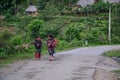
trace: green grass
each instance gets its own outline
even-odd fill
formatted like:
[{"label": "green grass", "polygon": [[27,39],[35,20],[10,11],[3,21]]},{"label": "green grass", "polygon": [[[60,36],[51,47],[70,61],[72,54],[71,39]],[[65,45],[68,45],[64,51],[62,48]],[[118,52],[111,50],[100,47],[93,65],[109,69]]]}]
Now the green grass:
[{"label": "green grass", "polygon": [[9,57],[5,59],[0,59],[0,67],[1,67],[14,62],[15,61],[19,60],[28,59],[32,58],[34,54],[32,53],[27,53],[23,52],[25,53],[20,53],[9,55]]},{"label": "green grass", "polygon": [[120,50],[115,50],[113,51],[109,51],[104,53],[105,56],[110,57],[120,57]]},{"label": "green grass", "polygon": [[120,74],[120,70],[115,70],[112,72]]},{"label": "green grass", "polygon": [[[109,51],[104,53],[105,56],[110,57],[120,57],[120,50],[112,50],[114,51]],[[120,75],[120,70],[113,70],[115,71],[111,71],[113,72],[119,75]],[[119,80],[120,80],[120,78],[116,79]]]},{"label": "green grass", "polygon": [[[0,59],[0,67],[2,67],[12,63],[18,60],[22,60],[34,58],[34,51],[33,46],[29,51],[31,52],[23,52],[22,54],[22,52],[14,54],[8,55],[10,56],[5,59]],[[68,47],[70,48],[66,48],[58,49],[56,47],[55,51],[58,52],[66,51],[77,48],[79,47]],[[47,55],[48,55],[48,51],[44,50],[43,52],[42,50],[42,56]]]},{"label": "green grass", "polygon": [[[21,52],[19,53],[8,55],[10,56],[5,59],[0,59],[0,67],[2,67],[12,63],[18,60],[22,60],[34,58],[34,52],[29,52],[31,53],[27,52],[22,52],[24,53]],[[47,54],[47,51],[43,51],[42,54],[42,56]]]},{"label": "green grass", "polygon": [[[120,70],[113,70],[115,71],[111,71],[113,72],[119,75],[120,75]],[[120,80],[120,78],[116,79],[119,80]]]},{"label": "green grass", "polygon": [[[22,52],[14,54],[8,55],[10,56],[5,59],[0,59],[0,67],[2,67],[12,63],[18,60],[22,60],[34,58],[34,52],[32,50],[29,54],[29,52],[23,52],[22,54]],[[68,50],[73,49],[75,48],[65,48],[61,50],[56,50],[56,52],[67,51]],[[46,51],[42,51],[42,56],[47,55],[49,53]]]},{"label": "green grass", "polygon": [[[10,64],[18,60],[22,60],[34,58],[34,49],[33,49],[29,52],[23,52],[22,54],[22,52],[10,55],[8,58],[4,59],[0,59],[0,67],[4,66],[8,64]],[[116,50],[118,51],[111,51],[107,52],[104,54],[105,56],[114,57],[120,57],[120,50]],[[56,52],[68,51],[69,50],[74,49],[79,47],[70,47],[68,48],[63,48],[59,50],[60,49],[56,49]],[[42,57],[44,55],[48,55],[48,52],[46,51],[42,51]],[[84,45],[84,47],[85,47],[85,46]],[[89,46],[88,45],[88,47],[89,47]]]}]

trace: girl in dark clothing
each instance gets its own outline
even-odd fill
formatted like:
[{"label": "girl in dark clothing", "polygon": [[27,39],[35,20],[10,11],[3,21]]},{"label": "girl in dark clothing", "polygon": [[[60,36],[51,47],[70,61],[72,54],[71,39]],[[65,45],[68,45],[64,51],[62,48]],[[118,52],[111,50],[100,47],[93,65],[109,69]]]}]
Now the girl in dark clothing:
[{"label": "girl in dark clothing", "polygon": [[34,42],[35,50],[36,48],[35,57],[36,59],[40,59],[41,58],[41,54],[42,50],[41,52],[42,42],[40,36],[37,36]]},{"label": "girl in dark clothing", "polygon": [[55,52],[54,47],[55,49],[55,41],[53,37],[53,35],[48,35],[47,46],[50,58],[50,61],[54,60],[53,59],[53,55]]}]

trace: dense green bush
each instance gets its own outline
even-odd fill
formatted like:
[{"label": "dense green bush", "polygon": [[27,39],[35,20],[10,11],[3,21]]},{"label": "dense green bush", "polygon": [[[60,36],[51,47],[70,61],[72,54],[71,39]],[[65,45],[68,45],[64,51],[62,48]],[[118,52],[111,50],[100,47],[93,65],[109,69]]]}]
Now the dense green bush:
[{"label": "dense green bush", "polygon": [[120,11],[120,3],[112,5],[111,9],[112,7],[112,13],[113,11],[112,16],[112,23],[111,27],[112,33],[111,32],[112,36],[112,42],[115,43],[120,43],[120,27],[119,29],[120,25],[120,17],[119,19]]},{"label": "dense green bush", "polygon": [[47,16],[52,16],[56,15],[60,12],[57,6],[53,4],[52,6],[51,3],[49,3],[45,6],[45,10],[47,14]]},{"label": "dense green bush", "polygon": [[90,36],[92,37],[88,36],[88,39],[90,43],[99,44],[103,44],[107,42],[106,37],[107,37],[106,34],[104,34],[101,30],[97,29],[93,29],[91,32],[92,36]]},{"label": "dense green bush", "polygon": [[43,21],[41,20],[36,19],[32,21],[31,22],[28,26],[29,31],[31,36],[33,39],[37,36],[39,35],[42,36],[44,35],[43,28],[42,23],[43,25]]},{"label": "dense green bush", "polygon": [[11,43],[14,45],[21,45],[23,43],[21,35],[17,35],[15,36],[11,39]]},{"label": "dense green bush", "polygon": [[12,37],[12,35],[9,30],[2,30],[4,31],[0,32],[0,58],[6,58],[8,54],[13,54],[15,51],[14,47],[11,43],[10,40]]},{"label": "dense green bush", "polygon": [[60,36],[64,31],[65,29],[63,28],[67,27],[65,26],[69,24],[70,20],[64,17],[59,17],[59,15],[57,19],[57,17],[51,19],[47,21],[46,22],[43,26],[44,26],[44,31],[46,34],[45,38],[47,35],[47,34],[51,34],[50,33],[54,34],[55,37],[59,36],[61,38],[63,36]]},{"label": "dense green bush", "polygon": [[119,42],[120,44],[120,37],[118,36],[113,36],[112,39],[112,43],[118,44]]},{"label": "dense green bush", "polygon": [[0,59],[6,59],[8,55],[4,52],[0,52]]},{"label": "dense green bush", "polygon": [[11,39],[12,35],[10,31],[6,29],[0,32],[0,47],[1,47],[7,44],[8,43],[9,45],[9,40]]},{"label": "dense green bush", "polygon": [[20,30],[20,32],[27,32],[28,31],[27,27],[29,23],[30,25],[30,23],[34,18],[30,16],[19,16],[20,20],[18,23],[19,24],[15,27],[18,27]]},{"label": "dense green bush", "polygon": [[103,13],[108,12],[109,8],[109,3],[108,2],[106,3],[102,1],[104,0],[100,0],[93,5],[92,6],[91,10],[92,8],[92,12],[97,13],[95,14],[101,13],[105,12]]},{"label": "dense green bush", "polygon": [[70,42],[69,46],[70,44],[70,47],[75,47],[84,46],[85,43],[83,42],[85,41],[74,39]]},{"label": "dense green bush", "polygon": [[70,47],[68,42],[61,40],[60,40],[58,45],[57,46],[58,51],[59,50],[64,50],[62,49],[69,48]]},{"label": "dense green bush", "polygon": [[89,5],[85,7],[79,8],[75,11],[80,15],[81,14],[82,14],[82,16],[94,15],[92,14],[97,15],[100,13],[108,13],[109,9],[109,5],[110,5],[107,1],[106,3],[102,0],[98,0],[97,2],[92,5]]},{"label": "dense green bush", "polygon": [[75,23],[77,24],[70,24],[70,25],[66,27],[65,32],[64,32],[66,36],[66,40],[69,41],[73,41],[71,40],[75,38],[79,40],[80,40],[80,35],[79,35],[80,33],[83,29],[83,25],[79,23]]}]

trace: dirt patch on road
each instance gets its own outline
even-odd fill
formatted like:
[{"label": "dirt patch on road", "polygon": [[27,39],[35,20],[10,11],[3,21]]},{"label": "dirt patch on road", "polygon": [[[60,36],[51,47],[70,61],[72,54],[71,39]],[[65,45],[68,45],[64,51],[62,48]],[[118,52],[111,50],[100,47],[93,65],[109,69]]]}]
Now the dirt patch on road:
[{"label": "dirt patch on road", "polygon": [[[112,71],[114,70],[109,70],[109,68],[105,68],[107,69],[96,69],[93,77],[94,79],[95,80],[119,80],[120,78],[120,74],[118,74],[114,72]],[[101,59],[97,64],[100,66],[107,66],[116,67],[120,68],[120,63],[119,63],[116,61],[112,59],[107,57],[105,57],[101,58]]]},{"label": "dirt patch on road", "polygon": [[118,80],[119,77],[120,79],[120,75],[117,74],[110,71],[102,70],[97,70],[95,71],[94,80]]},{"label": "dirt patch on road", "polygon": [[0,76],[5,76],[9,74],[11,74],[22,68],[29,60],[18,60],[20,61],[16,61],[13,63],[8,65],[1,68],[0,69]]}]

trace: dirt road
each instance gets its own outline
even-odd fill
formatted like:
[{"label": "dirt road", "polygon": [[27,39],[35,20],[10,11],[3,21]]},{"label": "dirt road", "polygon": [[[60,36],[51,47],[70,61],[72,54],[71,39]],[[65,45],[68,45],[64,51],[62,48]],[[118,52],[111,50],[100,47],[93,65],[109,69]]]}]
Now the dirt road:
[{"label": "dirt road", "polygon": [[120,46],[101,46],[99,47],[90,47],[80,48],[55,54],[55,58],[54,61],[48,61],[48,56],[42,57],[42,59],[38,61],[33,60],[20,61],[16,61],[16,63],[14,63],[6,67],[0,69],[0,80],[114,80],[115,76],[109,71],[116,70],[120,69],[120,65],[116,62],[110,59],[103,56],[102,57],[102,53],[107,51],[110,50],[120,49]]}]

